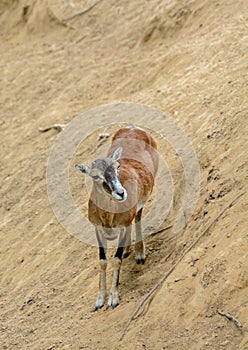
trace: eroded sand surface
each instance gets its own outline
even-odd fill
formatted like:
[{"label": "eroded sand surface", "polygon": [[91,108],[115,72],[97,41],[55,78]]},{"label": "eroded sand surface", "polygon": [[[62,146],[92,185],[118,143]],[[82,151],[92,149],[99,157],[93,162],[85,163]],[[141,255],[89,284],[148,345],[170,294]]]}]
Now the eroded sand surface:
[{"label": "eroded sand surface", "polygon": [[[132,322],[123,340],[118,340],[129,317],[140,301],[174,263],[180,255],[231,200],[247,189],[247,142],[248,4],[246,0],[232,1],[198,0],[140,1],[101,1],[85,13],[62,24],[62,20],[92,5],[93,1],[25,0],[21,1],[5,0],[0,3],[0,41],[1,167],[0,306],[0,349],[180,349],[248,349],[248,323],[247,192],[230,208],[220,218],[185,257],[159,289],[146,312]],[[46,167],[50,150],[58,134],[55,129],[40,134],[39,129],[56,123],[67,124],[83,112],[99,105],[127,101],[150,105],[164,112],[178,123],[191,140],[199,160],[201,175],[200,194],[195,211],[185,230],[176,235],[169,228],[147,238],[147,260],[144,266],[136,266],[133,255],[124,261],[120,280],[121,304],[114,310],[92,312],[98,285],[98,253],[96,248],[81,242],[69,235],[57,221],[49,204],[46,189]],[[165,222],[164,228],[173,223],[183,191],[181,184],[183,172],[180,162],[172,151],[168,151],[162,140],[158,140],[160,152],[168,161],[177,186],[175,205]],[[75,157],[84,161],[90,159],[98,141],[98,134],[109,130],[98,130],[96,120],[85,120],[96,132],[89,136]],[[70,179],[72,191],[83,211],[88,199],[83,195],[81,179],[71,170]],[[234,322],[219,314],[218,310],[227,312],[239,319],[243,326],[240,330]],[[90,235],[95,232],[89,223],[83,230]],[[108,276],[110,277],[113,251],[109,251],[110,266]]]}]

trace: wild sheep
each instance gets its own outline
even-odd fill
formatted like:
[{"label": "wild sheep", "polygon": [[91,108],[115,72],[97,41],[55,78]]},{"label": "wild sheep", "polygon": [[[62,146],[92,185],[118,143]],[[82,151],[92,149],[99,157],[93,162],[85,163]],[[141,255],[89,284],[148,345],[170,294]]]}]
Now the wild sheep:
[{"label": "wild sheep", "polygon": [[119,293],[118,289],[119,279],[122,257],[126,257],[129,255],[131,243],[131,228],[133,220],[135,221],[136,237],[135,250],[136,262],[144,264],[145,260],[145,248],[142,236],[141,224],[142,210],[152,191],[154,185],[154,181],[158,166],[158,156],[156,143],[150,133],[139,127],[133,126],[126,126],[119,129],[113,137],[111,146],[108,152],[107,157],[93,161],[91,167],[81,164],[76,164],[77,170],[81,173],[89,175],[93,181],[93,185],[88,205],[88,217],[90,221],[94,226],[99,247],[100,269],[99,289],[95,307],[95,311],[103,307],[106,295],[106,275],[107,261],[106,252],[108,240],[113,240],[119,235],[118,247],[114,257],[114,270],[111,287],[106,308],[110,307],[115,308],[119,303]]}]

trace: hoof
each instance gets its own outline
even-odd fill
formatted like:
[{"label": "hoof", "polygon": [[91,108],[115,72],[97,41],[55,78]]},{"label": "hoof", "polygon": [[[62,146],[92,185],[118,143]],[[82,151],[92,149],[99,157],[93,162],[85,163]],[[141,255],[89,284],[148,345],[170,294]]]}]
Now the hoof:
[{"label": "hoof", "polygon": [[110,294],[106,308],[107,311],[111,306],[113,310],[114,309],[119,305],[119,295],[118,291],[111,291]]},{"label": "hoof", "polygon": [[143,266],[145,262],[145,258],[137,258],[136,261],[137,264],[142,264]]},{"label": "hoof", "polygon": [[136,254],[136,263],[138,264],[142,264],[142,266],[145,262],[145,258],[146,259],[145,253],[140,253]]},{"label": "hoof", "polygon": [[111,306],[113,310],[114,309],[119,305],[119,303],[115,304],[112,303],[110,306],[109,303],[106,307],[106,312]]},{"label": "hoof", "polygon": [[104,305],[105,300],[106,292],[105,290],[102,290],[98,291],[98,294],[97,299],[95,305],[94,312],[95,312],[101,309]]},{"label": "hoof", "polygon": [[104,306],[102,305],[98,306],[95,306],[94,310],[92,311],[95,312],[99,310]]}]

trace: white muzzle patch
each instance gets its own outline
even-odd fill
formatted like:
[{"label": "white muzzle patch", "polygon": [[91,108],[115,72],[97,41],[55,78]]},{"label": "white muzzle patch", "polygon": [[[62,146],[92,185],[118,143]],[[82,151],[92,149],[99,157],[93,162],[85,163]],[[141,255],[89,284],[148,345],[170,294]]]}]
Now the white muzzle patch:
[{"label": "white muzzle patch", "polygon": [[112,191],[112,197],[119,202],[124,202],[127,198],[127,192],[125,188],[121,186],[120,190],[119,188],[118,191]]}]

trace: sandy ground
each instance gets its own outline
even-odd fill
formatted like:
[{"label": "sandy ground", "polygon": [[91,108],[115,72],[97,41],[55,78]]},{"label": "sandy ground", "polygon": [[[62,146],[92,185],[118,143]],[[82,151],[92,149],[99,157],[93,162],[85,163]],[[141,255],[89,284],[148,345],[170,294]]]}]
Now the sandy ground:
[{"label": "sandy ground", "polygon": [[[179,1],[103,0],[83,14],[66,22],[62,20],[92,5],[93,1],[7,0],[0,3],[0,40],[1,168],[0,305],[0,349],[180,349],[248,349],[248,321],[247,188],[248,32],[248,4],[246,0],[226,1],[205,0]],[[38,129],[56,123],[67,124],[77,116],[94,107],[109,103],[128,101],[150,105],[164,112],[178,123],[191,140],[199,160],[201,174],[200,193],[196,208],[186,228],[176,235],[169,228],[147,238],[147,260],[144,266],[136,266],[133,254],[123,262],[120,284],[121,304],[114,310],[93,312],[98,284],[98,248],[86,244],[69,235],[55,218],[47,197],[46,184],[46,167],[51,148],[58,134],[54,129],[42,134]],[[122,342],[119,338],[130,315],[141,300],[177,260],[180,255],[234,197],[244,192],[242,196],[233,204],[186,255],[156,293],[150,304],[141,309],[140,315],[131,324]],[[97,131],[83,145],[85,152],[76,154],[77,159],[88,160],[97,144],[98,124],[90,119],[84,122]],[[85,210],[87,199],[81,191],[82,181],[75,173],[70,172],[71,190]],[[183,196],[179,181],[183,173],[179,160],[168,154],[168,158],[177,187],[177,197]],[[165,228],[170,226],[176,216],[177,204],[176,199],[174,207],[165,221]],[[228,312],[242,322],[242,328],[218,312]],[[90,235],[95,233],[89,222],[83,229]],[[166,149],[158,138],[160,152],[166,157]],[[111,264],[113,253],[110,249],[109,260]]]}]

